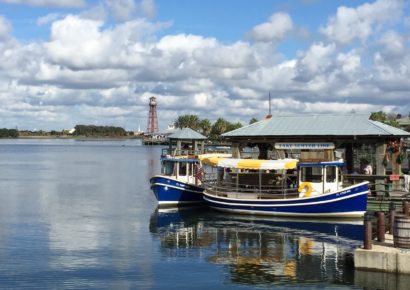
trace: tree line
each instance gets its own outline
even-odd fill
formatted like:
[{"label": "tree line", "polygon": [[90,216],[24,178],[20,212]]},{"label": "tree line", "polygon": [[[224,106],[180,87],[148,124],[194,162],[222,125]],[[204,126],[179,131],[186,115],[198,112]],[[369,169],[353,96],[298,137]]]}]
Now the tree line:
[{"label": "tree line", "polygon": [[75,128],[73,135],[77,136],[96,137],[120,137],[127,136],[127,133],[125,129],[121,127],[109,126],[84,125],[77,125],[73,128]]},{"label": "tree line", "polygon": [[[370,116],[370,119],[374,121],[378,121],[391,126],[398,128],[400,127],[399,123],[397,120],[402,118],[403,117],[401,114],[387,113],[386,113],[382,111],[377,111],[379,112],[372,112]],[[410,128],[404,128],[408,131],[410,130]],[[410,112],[408,116],[410,117]]]},{"label": "tree line", "polygon": [[0,131],[0,138],[17,138],[19,135],[19,133],[17,129],[11,129],[1,128]]},{"label": "tree line", "polygon": [[[190,128],[196,131],[213,140],[219,140],[221,135],[226,132],[228,132],[242,127],[243,125],[239,122],[233,123],[228,121],[223,118],[219,118],[212,124],[210,120],[206,118],[201,120],[197,115],[186,114],[188,115],[183,115],[178,117],[174,122],[174,126],[177,128]],[[258,121],[255,117],[250,120],[250,124]]]}]

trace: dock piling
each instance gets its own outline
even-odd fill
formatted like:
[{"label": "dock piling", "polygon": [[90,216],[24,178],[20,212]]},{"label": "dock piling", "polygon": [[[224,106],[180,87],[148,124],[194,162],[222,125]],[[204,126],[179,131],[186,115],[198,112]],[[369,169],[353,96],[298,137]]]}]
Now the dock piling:
[{"label": "dock piling", "polygon": [[371,250],[372,248],[372,227],[371,214],[367,212],[366,213],[364,216],[364,245],[363,245],[365,250]]},{"label": "dock piling", "polygon": [[409,202],[405,200],[403,202],[403,215],[408,216],[409,216]]},{"label": "dock piling", "polygon": [[377,214],[377,240],[380,242],[384,242],[385,240],[385,215],[383,211],[379,211]]},{"label": "dock piling", "polygon": [[390,202],[389,207],[389,234],[393,235],[393,231],[394,221],[396,213],[396,208],[394,202]]}]

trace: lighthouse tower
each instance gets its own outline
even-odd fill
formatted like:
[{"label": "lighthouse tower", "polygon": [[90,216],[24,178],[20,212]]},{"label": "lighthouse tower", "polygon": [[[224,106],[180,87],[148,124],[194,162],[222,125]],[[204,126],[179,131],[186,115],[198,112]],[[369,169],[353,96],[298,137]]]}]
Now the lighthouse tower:
[{"label": "lighthouse tower", "polygon": [[157,106],[157,102],[155,97],[151,97],[149,100],[149,110],[148,119],[147,134],[154,134],[158,132],[158,126],[157,109],[156,111]]}]

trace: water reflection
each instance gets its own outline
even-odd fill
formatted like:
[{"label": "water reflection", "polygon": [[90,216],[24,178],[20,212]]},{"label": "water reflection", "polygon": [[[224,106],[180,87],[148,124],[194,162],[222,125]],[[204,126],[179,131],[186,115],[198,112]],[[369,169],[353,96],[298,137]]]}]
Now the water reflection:
[{"label": "water reflection", "polygon": [[327,223],[320,221],[309,222],[295,219],[266,218],[220,214],[206,209],[190,208],[183,209],[158,209],[152,214],[150,222],[150,232],[160,240],[161,254],[166,257],[180,257],[189,254],[201,257],[211,264],[222,265],[226,270],[226,279],[235,284],[264,286],[274,284],[290,284],[313,283],[317,286],[321,284],[339,284],[350,285],[354,283],[354,276],[352,251],[353,247],[360,245],[361,234],[363,230],[361,221],[334,221]]}]

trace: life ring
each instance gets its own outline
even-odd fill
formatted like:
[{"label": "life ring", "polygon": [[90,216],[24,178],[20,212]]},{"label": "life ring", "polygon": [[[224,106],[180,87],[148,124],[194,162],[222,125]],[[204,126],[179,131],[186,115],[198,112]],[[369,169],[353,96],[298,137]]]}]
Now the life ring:
[{"label": "life ring", "polygon": [[303,182],[299,185],[298,192],[302,192],[305,188],[307,188],[306,192],[303,197],[309,197],[311,195],[313,188],[312,189],[312,184],[309,182]]}]

